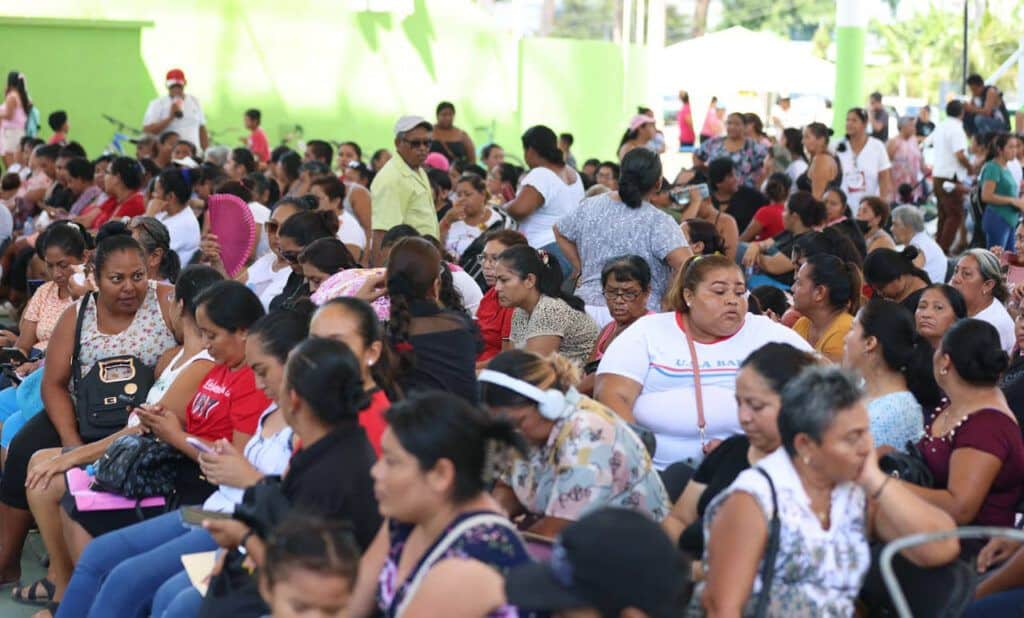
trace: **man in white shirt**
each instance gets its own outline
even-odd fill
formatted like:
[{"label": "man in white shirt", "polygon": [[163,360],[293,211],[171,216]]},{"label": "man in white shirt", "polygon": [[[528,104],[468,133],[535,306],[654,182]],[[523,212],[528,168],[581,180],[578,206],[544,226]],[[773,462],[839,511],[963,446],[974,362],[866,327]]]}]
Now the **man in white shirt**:
[{"label": "man in white shirt", "polygon": [[938,204],[938,215],[936,241],[944,252],[948,253],[964,221],[965,216],[964,199],[968,189],[964,182],[970,176],[969,143],[963,126],[964,106],[961,101],[953,100],[946,105],[946,119],[941,122],[928,139],[934,149],[933,182]]},{"label": "man in white shirt", "polygon": [[168,95],[156,98],[149,103],[143,119],[143,132],[153,135],[158,135],[168,131],[173,131],[179,135],[181,139],[200,146],[204,151],[208,145],[208,138],[203,111],[197,99],[193,96],[184,92],[186,82],[183,70],[173,69],[166,74],[166,85],[168,89]]}]

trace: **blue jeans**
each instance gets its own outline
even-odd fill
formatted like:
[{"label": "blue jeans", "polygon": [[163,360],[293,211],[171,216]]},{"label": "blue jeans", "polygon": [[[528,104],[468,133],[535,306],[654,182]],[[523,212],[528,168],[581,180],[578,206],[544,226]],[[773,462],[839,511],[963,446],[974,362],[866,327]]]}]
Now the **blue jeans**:
[{"label": "blue jeans", "polygon": [[186,572],[183,570],[168,580],[158,589],[154,598],[151,614],[152,618],[193,618],[198,615],[203,599],[198,590],[192,585]]},{"label": "blue jeans", "polygon": [[1002,119],[992,116],[988,116],[980,114],[975,114],[973,118],[976,132],[980,134],[985,134],[1003,132],[1007,131],[1007,125]]},{"label": "blue jeans", "polygon": [[991,595],[975,601],[968,606],[964,614],[964,618],[982,618],[994,616],[1021,616],[1024,611],[1024,587],[1011,590]]},{"label": "blue jeans", "polygon": [[81,555],[58,611],[57,617],[136,617],[147,616],[151,602],[158,587],[182,569],[180,558],[182,554],[214,550],[218,546],[205,530],[192,528],[183,524],[179,512],[174,511],[101,536],[93,540]]},{"label": "blue jeans", "polygon": [[984,213],[982,219],[982,228],[986,238],[986,247],[1001,246],[1006,250],[1011,252],[1015,251],[1014,228],[1009,224],[991,208],[987,208]]}]

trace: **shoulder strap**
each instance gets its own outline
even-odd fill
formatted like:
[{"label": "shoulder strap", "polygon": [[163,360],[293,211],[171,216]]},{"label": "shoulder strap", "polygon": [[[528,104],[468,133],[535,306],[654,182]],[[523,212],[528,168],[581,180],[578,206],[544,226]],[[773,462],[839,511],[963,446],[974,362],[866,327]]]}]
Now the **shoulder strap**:
[{"label": "shoulder strap", "polygon": [[507,528],[518,535],[518,533],[508,519],[495,513],[479,513],[466,518],[450,530],[446,534],[423,560],[414,576],[405,586],[404,595],[395,613],[396,618],[400,618],[414,596],[419,586],[433,564],[437,562],[464,533],[476,526],[491,524]]},{"label": "shoulder strap", "polygon": [[74,392],[78,393],[78,383],[80,379],[80,365],[81,337],[84,320],[86,312],[92,293],[86,293],[83,297],[79,306],[76,320],[76,324],[72,362],[72,384]]},{"label": "shoulder strap", "polygon": [[778,502],[774,484],[769,474],[759,466],[753,467],[767,480],[772,500],[772,515],[769,524],[769,531],[767,544],[764,552],[761,573],[761,591],[757,600],[754,614],[755,618],[764,618],[767,614],[767,608],[770,598],[772,582],[775,572],[775,563],[779,549],[781,524],[778,513]]},{"label": "shoulder strap", "polygon": [[699,363],[694,342],[685,325],[682,313],[676,313],[680,328],[683,332],[690,352],[693,375],[695,394],[698,419],[697,423],[702,449],[706,443],[706,438],[705,434],[706,422],[704,411]]}]

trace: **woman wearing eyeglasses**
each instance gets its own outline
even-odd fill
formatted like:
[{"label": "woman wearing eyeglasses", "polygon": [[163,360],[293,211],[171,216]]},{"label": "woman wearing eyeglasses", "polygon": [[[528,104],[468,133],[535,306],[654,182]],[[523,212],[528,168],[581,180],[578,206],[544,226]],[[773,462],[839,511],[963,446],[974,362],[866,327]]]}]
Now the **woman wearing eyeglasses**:
[{"label": "woman wearing eyeglasses", "polygon": [[596,342],[589,361],[584,367],[585,376],[581,380],[578,388],[583,394],[592,395],[597,366],[605,351],[614,339],[638,319],[653,312],[647,307],[651,289],[651,271],[647,262],[641,257],[634,255],[625,255],[608,261],[602,270],[601,277],[602,292],[612,319],[601,331]]}]

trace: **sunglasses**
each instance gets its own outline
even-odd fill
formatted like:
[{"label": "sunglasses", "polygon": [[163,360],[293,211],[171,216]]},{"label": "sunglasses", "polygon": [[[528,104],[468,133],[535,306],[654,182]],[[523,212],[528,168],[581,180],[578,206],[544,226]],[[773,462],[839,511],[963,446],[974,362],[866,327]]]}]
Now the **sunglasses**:
[{"label": "sunglasses", "polygon": [[300,252],[296,251],[289,251],[287,252],[282,252],[281,257],[290,264],[297,264],[299,260],[298,259]]},{"label": "sunglasses", "polygon": [[403,138],[405,142],[414,148],[429,148],[432,144],[432,139],[413,140],[405,139]]}]

